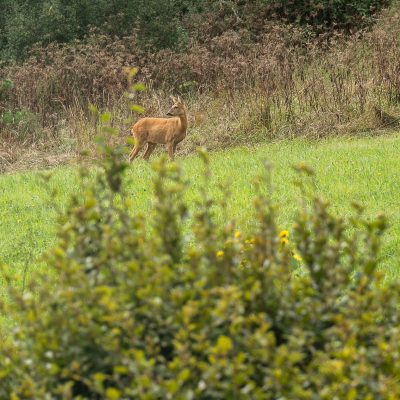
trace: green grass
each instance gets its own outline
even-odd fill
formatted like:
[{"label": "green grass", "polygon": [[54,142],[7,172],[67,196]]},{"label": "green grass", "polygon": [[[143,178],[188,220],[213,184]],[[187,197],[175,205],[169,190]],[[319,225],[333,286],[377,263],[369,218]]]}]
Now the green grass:
[{"label": "green grass", "polygon": [[[382,266],[387,272],[388,279],[399,276],[397,265],[400,254],[399,202],[400,196],[400,136],[372,137],[358,139],[339,139],[316,142],[300,140],[288,141],[251,148],[240,148],[211,154],[213,177],[209,183],[210,191],[219,197],[218,183],[229,182],[232,194],[226,199],[229,215],[236,220],[239,228],[245,232],[252,226],[252,201],[255,195],[255,189],[251,179],[263,171],[263,160],[269,160],[273,166],[273,197],[278,206],[280,227],[290,230],[294,214],[300,203],[299,191],[293,183],[296,176],[291,166],[303,160],[317,171],[317,192],[330,201],[334,212],[349,216],[351,210],[351,202],[356,201],[366,206],[368,215],[374,215],[383,210],[389,218],[390,226],[385,238],[382,256]],[[0,177],[0,260],[14,268],[19,275],[25,268],[46,267],[39,263],[40,255],[55,243],[55,213],[48,193],[38,172],[34,171]],[[136,209],[146,214],[151,214],[152,170],[148,164],[141,161],[133,163],[129,172],[129,190]],[[70,194],[79,190],[76,167],[65,167],[54,170],[50,186],[58,190],[57,204],[65,205]],[[202,180],[202,165],[197,155],[178,160],[189,183],[187,197],[191,203]],[[221,221],[223,215],[217,215]]]}]

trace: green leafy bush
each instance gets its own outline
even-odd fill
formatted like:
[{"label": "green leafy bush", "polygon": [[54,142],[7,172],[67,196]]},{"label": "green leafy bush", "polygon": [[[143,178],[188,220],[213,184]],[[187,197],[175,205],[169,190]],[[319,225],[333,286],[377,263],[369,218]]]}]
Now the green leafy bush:
[{"label": "green leafy bush", "polygon": [[121,37],[125,35],[130,35],[137,29],[143,45],[150,45],[157,48],[171,47],[179,48],[185,39],[185,33],[181,24],[181,15],[197,8],[196,3],[192,0],[137,0],[133,1],[107,0],[92,2],[85,0],[51,0],[0,0],[0,5],[3,12],[0,18],[0,49],[6,57],[15,58],[24,58],[35,43],[46,45],[53,42],[62,43],[68,43],[78,39],[82,39],[90,33],[93,29],[102,34]]},{"label": "green leafy bush", "polygon": [[[162,158],[154,167],[154,197],[151,215],[137,215],[126,192],[124,153],[121,148],[112,148],[102,139],[100,146],[103,161],[94,173],[81,169],[81,191],[74,195],[67,209],[59,215],[58,246],[47,255],[48,269],[34,275],[23,292],[12,283],[12,273],[5,272],[3,281],[8,283],[8,297],[2,304],[3,315],[9,323],[3,324],[0,363],[0,398],[25,399],[118,398],[151,399],[394,399],[400,396],[399,371],[399,283],[382,284],[382,274],[378,271],[380,239],[385,227],[385,218],[366,221],[359,206],[351,218],[345,220],[330,213],[327,203],[317,198],[299,210],[291,236],[276,227],[275,211],[268,196],[262,194],[265,178],[256,181],[259,192],[254,204],[255,223],[253,232],[246,236],[236,230],[233,221],[218,227],[212,218],[216,208],[225,206],[210,198],[207,187],[210,170],[206,153],[200,152],[206,168],[195,209],[191,210],[184,201],[185,184],[180,169]],[[299,165],[299,172],[306,175],[301,181],[306,183],[311,171]],[[308,185],[301,184],[305,193]]]},{"label": "green leafy bush", "polygon": [[292,22],[297,22],[309,25],[321,30],[332,28],[338,28],[353,29],[364,25],[369,22],[371,17],[384,6],[389,4],[388,0],[296,0],[292,1],[267,1],[275,11],[281,18],[285,18]]}]

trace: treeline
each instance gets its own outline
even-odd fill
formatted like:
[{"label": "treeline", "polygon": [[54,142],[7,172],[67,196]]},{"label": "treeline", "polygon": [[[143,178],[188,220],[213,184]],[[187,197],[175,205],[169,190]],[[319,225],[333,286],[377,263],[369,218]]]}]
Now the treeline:
[{"label": "treeline", "polygon": [[209,37],[213,37],[227,30],[246,30],[251,40],[257,40],[257,36],[265,21],[277,19],[309,26],[311,32],[318,33],[336,28],[349,31],[369,23],[372,16],[391,0],[297,0],[287,1],[265,0],[128,0],[101,0],[97,1],[81,0],[0,0],[0,53],[2,60],[24,59],[34,44],[45,45],[53,42],[67,43],[86,38],[92,31],[110,36],[123,37],[136,32],[143,47],[156,49],[169,48],[173,50],[184,50],[190,43],[191,39],[205,40]]}]

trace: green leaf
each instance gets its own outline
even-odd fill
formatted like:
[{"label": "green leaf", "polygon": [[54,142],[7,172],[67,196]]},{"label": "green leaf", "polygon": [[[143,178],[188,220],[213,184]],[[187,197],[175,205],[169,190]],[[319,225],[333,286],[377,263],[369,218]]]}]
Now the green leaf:
[{"label": "green leaf", "polygon": [[130,109],[133,111],[141,114],[144,113],[144,108],[138,105],[132,105],[131,104]]},{"label": "green leaf", "polygon": [[146,86],[142,83],[137,83],[133,85],[132,85],[131,89],[135,91],[144,91],[146,90]]},{"label": "green leaf", "polygon": [[111,116],[112,116],[110,112],[106,112],[102,113],[100,117],[101,121],[105,123],[110,122],[111,118]]},{"label": "green leaf", "polygon": [[98,114],[98,110],[97,108],[94,104],[90,103],[88,107],[90,112],[94,114]]},{"label": "green leaf", "polygon": [[228,337],[223,335],[219,337],[217,342],[216,349],[218,353],[225,354],[230,351],[233,347],[233,345],[232,340]]},{"label": "green leaf", "polygon": [[130,69],[128,73],[128,79],[130,79],[130,80],[137,75],[137,74],[139,70],[137,67],[134,67]]},{"label": "green leaf", "polygon": [[120,391],[115,388],[108,388],[106,391],[106,393],[107,399],[112,400],[116,400],[120,399],[121,395]]}]

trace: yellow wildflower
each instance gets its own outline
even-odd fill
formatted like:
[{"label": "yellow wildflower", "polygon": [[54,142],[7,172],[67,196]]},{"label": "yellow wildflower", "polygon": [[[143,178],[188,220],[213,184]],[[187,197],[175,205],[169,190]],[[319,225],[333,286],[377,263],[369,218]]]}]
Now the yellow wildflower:
[{"label": "yellow wildflower", "polygon": [[296,261],[300,262],[302,261],[302,257],[298,254],[296,252],[293,256],[293,257]]},{"label": "yellow wildflower", "polygon": [[282,230],[279,234],[279,237],[280,239],[284,238],[288,238],[289,234],[290,233],[286,230]]},{"label": "yellow wildflower", "polygon": [[287,237],[283,237],[279,239],[281,240],[280,241],[281,245],[285,245],[288,244],[289,241],[288,241]]},{"label": "yellow wildflower", "polygon": [[239,238],[241,237],[241,232],[240,231],[236,231],[234,235],[234,237],[238,239]]},{"label": "yellow wildflower", "polygon": [[224,251],[220,250],[218,252],[217,250],[216,256],[219,257],[223,257],[224,255]]}]

